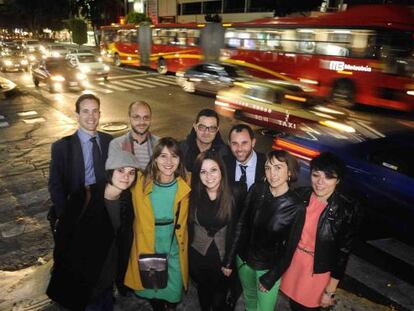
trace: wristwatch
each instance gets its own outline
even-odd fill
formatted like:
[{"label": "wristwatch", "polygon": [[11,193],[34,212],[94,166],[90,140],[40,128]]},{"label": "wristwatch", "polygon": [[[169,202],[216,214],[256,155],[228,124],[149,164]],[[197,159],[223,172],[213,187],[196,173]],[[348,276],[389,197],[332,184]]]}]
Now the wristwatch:
[{"label": "wristwatch", "polygon": [[335,292],[330,292],[326,290],[324,290],[324,295],[325,295],[332,299],[335,297]]}]

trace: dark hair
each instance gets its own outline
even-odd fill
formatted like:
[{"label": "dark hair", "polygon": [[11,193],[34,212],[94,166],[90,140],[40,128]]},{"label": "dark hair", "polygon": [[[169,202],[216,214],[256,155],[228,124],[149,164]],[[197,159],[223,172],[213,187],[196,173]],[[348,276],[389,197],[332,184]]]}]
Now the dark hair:
[{"label": "dark hair", "polygon": [[92,94],[82,94],[77,100],[75,104],[76,109],[75,107],[77,113],[81,112],[80,111],[80,104],[85,100],[93,100],[97,102],[99,107],[100,107],[100,99],[96,96]]},{"label": "dark hair", "polygon": [[311,160],[310,165],[311,171],[323,171],[328,178],[336,178],[341,181],[344,177],[346,172],[346,166],[343,160],[334,154],[330,152],[323,152],[318,156]]},{"label": "dark hair", "polygon": [[150,181],[158,181],[159,177],[159,170],[155,161],[160,155],[165,146],[168,150],[179,157],[179,164],[177,169],[174,173],[175,177],[181,177],[186,181],[186,173],[185,168],[183,164],[184,159],[178,143],[174,138],[170,137],[164,137],[159,139],[157,143],[154,147],[152,155],[149,162],[144,171],[144,189]]},{"label": "dark hair", "polygon": [[243,132],[241,131],[246,130],[248,133],[252,141],[255,137],[254,132],[250,126],[245,124],[237,124],[233,126],[232,127],[229,132],[228,137],[229,142],[231,139],[231,135],[234,131],[238,133]]},{"label": "dark hair", "polygon": [[[113,175],[114,171],[114,169],[110,169],[105,171],[106,182],[111,185],[113,185],[112,180]],[[135,184],[137,180],[137,175],[138,169],[136,169],[135,172],[135,176],[134,181],[129,188],[133,187]]]},{"label": "dark hair", "polygon": [[130,104],[128,108],[128,116],[131,116],[131,112],[132,108],[134,105],[143,106],[147,108],[148,108],[148,111],[149,109],[151,116],[152,114],[152,110],[149,104],[146,102],[142,100],[137,100],[139,101],[135,101],[131,103]]},{"label": "dark hair", "polygon": [[200,118],[203,117],[212,117],[216,118],[217,124],[218,127],[219,123],[219,117],[216,111],[215,111],[211,109],[204,109],[200,111],[197,116],[196,119],[195,123],[198,123]]},{"label": "dark hair", "polygon": [[288,171],[290,174],[289,182],[293,182],[297,181],[300,168],[299,164],[295,157],[293,156],[288,152],[284,150],[275,150],[268,152],[266,156],[266,161],[267,161],[271,162],[273,158],[276,158],[278,161],[283,162],[287,164]]},{"label": "dark hair", "polygon": [[190,205],[192,208],[190,217],[193,217],[197,206],[201,199],[202,194],[206,194],[206,189],[201,181],[200,177],[200,173],[202,165],[205,160],[211,160],[217,163],[219,167],[221,174],[221,179],[217,195],[217,200],[219,203],[219,209],[217,215],[221,220],[228,220],[231,218],[232,206],[234,205],[234,201],[228,181],[227,174],[223,160],[220,157],[216,152],[208,150],[209,151],[202,152],[198,155],[195,161],[192,173],[192,178],[190,198]]}]

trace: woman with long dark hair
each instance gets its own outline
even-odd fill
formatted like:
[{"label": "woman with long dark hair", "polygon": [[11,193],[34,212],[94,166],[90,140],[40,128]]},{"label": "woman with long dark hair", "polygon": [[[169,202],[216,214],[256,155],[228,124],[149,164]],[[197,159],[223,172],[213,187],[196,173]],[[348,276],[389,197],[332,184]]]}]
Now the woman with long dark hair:
[{"label": "woman with long dark hair", "polygon": [[226,295],[229,287],[229,278],[232,268],[232,262],[228,252],[232,244],[235,226],[239,213],[241,204],[245,195],[245,185],[239,184],[229,185],[224,164],[216,152],[208,151],[198,154],[194,165],[192,179],[192,189],[190,197],[190,215],[189,222],[190,246],[189,250],[190,274],[192,280],[196,283],[201,310],[205,311],[216,310],[221,310],[225,304]]},{"label": "woman with long dark hair", "polygon": [[266,155],[265,170],[266,181],[255,183],[250,189],[246,199],[246,204],[237,226],[236,243],[238,247],[238,255],[236,259],[239,275],[241,281],[246,310],[273,311],[277,301],[280,280],[280,276],[286,269],[291,257],[286,251],[285,246],[294,223],[300,214],[304,214],[304,208],[299,198],[289,187],[290,183],[296,180],[299,167],[295,158],[286,151],[276,150],[270,152]]},{"label": "woman with long dark hair", "polygon": [[294,254],[291,264],[282,278],[281,290],[289,297],[292,310],[316,310],[334,305],[334,297],[337,286],[344,273],[352,245],[355,239],[358,226],[361,220],[360,210],[356,201],[342,195],[337,188],[344,176],[346,167],[343,161],[332,153],[322,153],[311,161],[310,165],[311,171],[311,187],[298,189],[297,192],[306,204],[306,214],[301,218],[293,232],[291,242],[289,247]]},{"label": "woman with long dark hair", "polygon": [[[188,234],[187,229],[188,207],[190,188],[182,161],[183,157],[176,140],[170,137],[165,137],[160,139],[154,147],[153,154],[143,174],[139,174],[137,183],[132,189],[133,204],[136,220],[134,224],[134,238],[128,268],[125,279],[125,284],[134,290],[137,296],[147,299],[151,303],[153,310],[174,310],[182,298],[183,290],[188,288]],[[144,289],[139,270],[138,257],[143,254],[168,254],[168,278],[167,287],[160,289]]]}]

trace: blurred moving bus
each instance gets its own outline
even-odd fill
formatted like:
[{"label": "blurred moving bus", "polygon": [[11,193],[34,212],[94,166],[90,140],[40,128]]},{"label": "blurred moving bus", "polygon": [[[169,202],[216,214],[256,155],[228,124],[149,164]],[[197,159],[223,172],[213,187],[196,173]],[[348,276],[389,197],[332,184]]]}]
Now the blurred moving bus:
[{"label": "blurred moving bus", "polygon": [[[148,41],[139,31],[141,26],[133,25],[121,25],[103,26],[101,29],[101,55],[107,61],[113,62],[115,66],[128,65],[136,66],[147,65],[163,74],[169,71],[174,72],[199,62],[201,58],[200,39],[200,33],[205,24],[161,24],[156,26],[150,26],[150,38]],[[149,50],[149,64],[143,64],[143,50]]]},{"label": "blurred moving bus", "polygon": [[[151,26],[150,53],[150,66],[162,73],[177,71],[200,62],[202,55],[215,41],[222,42],[221,51],[221,60],[244,67],[254,75],[263,78],[293,80],[308,84],[315,89],[318,96],[331,99],[334,103],[350,108],[356,103],[407,111],[414,110],[414,8],[409,6],[389,5],[366,5],[353,7],[346,11],[326,14],[315,17],[268,18],[244,23],[223,23],[224,31],[217,31],[217,40],[201,40],[201,34],[207,29],[206,24],[162,24]],[[131,25],[121,26],[102,26],[101,48],[103,56],[107,56],[117,65],[126,64],[141,65],[139,46],[143,46],[138,35],[138,27]],[[211,32],[206,37],[215,38]]]},{"label": "blurred moving bus", "polygon": [[285,78],[297,80],[310,85],[317,90],[317,95],[331,99],[337,104],[350,107],[356,103],[402,110],[414,110],[414,61],[414,7],[391,5],[354,6],[347,11],[322,15],[317,17],[296,17],[264,19],[251,22],[227,25],[225,35],[225,47],[222,51],[223,60],[246,67],[255,75],[267,78]]}]

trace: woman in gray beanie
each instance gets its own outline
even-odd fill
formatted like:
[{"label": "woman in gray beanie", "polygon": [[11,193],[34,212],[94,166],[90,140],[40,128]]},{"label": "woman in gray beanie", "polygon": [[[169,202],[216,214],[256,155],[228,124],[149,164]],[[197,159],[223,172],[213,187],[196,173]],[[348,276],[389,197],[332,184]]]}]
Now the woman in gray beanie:
[{"label": "woman in gray beanie", "polygon": [[132,226],[134,219],[134,213],[129,189],[135,181],[138,164],[134,156],[130,153],[122,151],[109,157],[105,165],[106,170],[107,182],[104,188],[100,189],[99,194],[92,196],[80,214],[76,216],[76,225],[64,254],[60,254],[64,259],[64,263],[54,267],[48,288],[47,293],[52,300],[72,310],[113,310],[113,288],[115,283],[120,294],[125,294],[128,289],[123,285],[124,277],[129,257],[133,236]]}]

